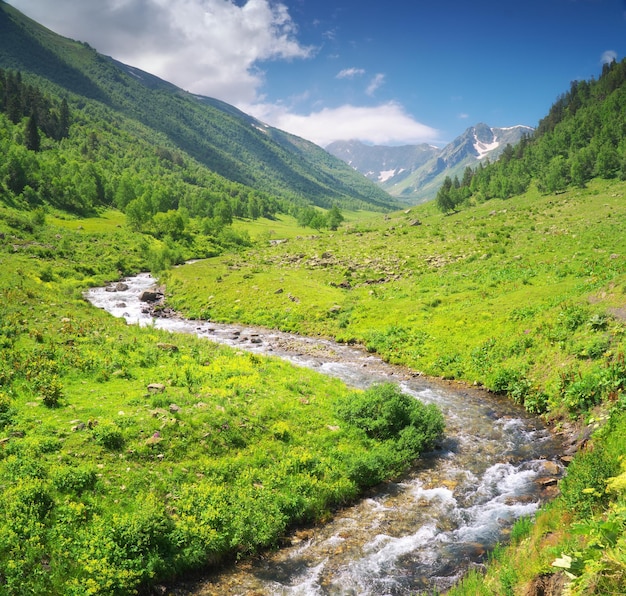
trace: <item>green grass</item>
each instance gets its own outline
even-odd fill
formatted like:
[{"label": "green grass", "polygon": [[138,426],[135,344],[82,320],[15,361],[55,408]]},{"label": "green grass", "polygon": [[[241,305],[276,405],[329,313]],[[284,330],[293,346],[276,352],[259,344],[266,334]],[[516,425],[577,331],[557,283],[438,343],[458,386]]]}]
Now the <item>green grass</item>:
[{"label": "green grass", "polygon": [[[526,520],[515,528],[511,546],[499,549],[485,573],[472,572],[449,594],[503,596],[548,591],[567,581],[571,595],[623,593],[626,588],[626,493],[623,475],[626,397],[625,333],[626,307],[626,182],[595,181],[586,188],[544,197],[535,190],[510,201],[493,200],[445,217],[429,204],[383,218],[347,223],[338,232],[293,238],[278,246],[263,242],[245,254],[223,256],[170,272],[166,278],[169,304],[186,313],[215,320],[240,321],[360,343],[387,359],[433,375],[479,384],[502,393],[552,422],[556,429],[565,428],[573,421],[589,422],[600,429],[583,454],[577,456],[561,486],[562,496],[541,511],[532,524]],[[552,563],[571,559],[570,577]]]},{"label": "green grass", "polygon": [[[415,433],[400,432],[396,438],[371,436],[359,425],[366,408],[341,383],[304,370],[295,377],[291,365],[213,345],[195,338],[127,326],[90,307],[82,297],[83,289],[146,268],[164,244],[129,231],[115,211],[83,220],[0,209],[0,419],[0,576],[4,593],[121,594],[233,557],[241,557],[275,544],[296,523],[325,520],[334,507],[354,499],[364,487],[400,474],[419,449]],[[252,248],[164,272],[170,304],[191,316],[252,323],[362,343],[385,358],[431,374],[483,384],[504,393],[559,425],[578,415],[609,421],[590,455],[574,462],[560,498],[538,516],[532,528],[519,524],[511,548],[499,550],[488,575],[473,574],[453,593],[518,594],[564,553],[573,558],[580,595],[622,588],[624,509],[623,481],[610,481],[622,472],[626,372],[622,310],[626,297],[623,183],[596,182],[587,189],[544,198],[533,192],[513,202],[494,201],[445,217],[428,205],[390,216],[351,221],[334,233],[308,234],[288,218],[279,220],[286,243],[271,244],[272,235],[257,222],[242,229],[258,240]],[[163,391],[147,390],[151,383],[163,384]],[[193,257],[193,243],[179,247]],[[586,512],[580,520],[571,511]]]},{"label": "green grass", "polygon": [[[546,197],[533,192],[512,202],[494,200],[448,217],[437,213],[429,205],[375,220],[349,223],[335,233],[293,237],[278,246],[263,241],[253,252],[210,259],[172,272],[166,277],[172,306],[196,317],[225,321],[239,320],[301,333],[326,335],[341,341],[356,341],[369,346],[388,360],[407,364],[428,374],[462,379],[494,388],[495,379],[506,369],[521,370],[534,392],[546,392],[550,400],[543,407],[560,414],[586,405],[566,402],[558,389],[561,375],[585,374],[620,350],[624,324],[611,313],[626,300],[626,250],[624,185],[597,181],[587,189]],[[418,216],[422,225],[409,225]]]},{"label": "green grass", "polygon": [[0,212],[0,384],[0,588],[1,594],[128,594],[196,568],[204,568],[275,545],[294,524],[324,521],[334,508],[355,499],[364,488],[400,474],[441,432],[441,416],[433,411],[403,416],[411,428],[399,427],[392,415],[393,432],[371,437],[349,408],[363,408],[379,389],[355,395],[340,382],[311,371],[297,370],[283,361],[240,352],[189,336],[130,326],[90,306],[82,296],[83,289],[145,268],[160,243],[129,231],[114,211],[88,219],[52,218],[3,208]]}]

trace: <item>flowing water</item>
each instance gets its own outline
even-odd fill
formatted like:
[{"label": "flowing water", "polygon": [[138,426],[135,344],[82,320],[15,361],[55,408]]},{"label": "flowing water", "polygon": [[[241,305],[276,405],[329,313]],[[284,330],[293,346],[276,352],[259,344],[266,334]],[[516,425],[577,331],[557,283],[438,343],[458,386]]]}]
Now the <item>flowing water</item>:
[{"label": "flowing water", "polygon": [[405,392],[440,407],[446,416],[446,436],[435,451],[426,455],[401,482],[387,484],[376,492],[371,492],[355,505],[338,512],[328,524],[295,532],[281,549],[241,563],[175,589],[177,594],[338,595],[396,595],[448,589],[471,565],[481,564],[487,552],[506,538],[515,519],[532,514],[551,494],[551,485],[563,470],[558,462],[559,445],[540,421],[526,415],[522,409],[485,391],[427,380],[401,367],[390,365],[357,347],[251,327],[185,320],[177,317],[154,318],[139,296],[156,282],[147,273],[125,280],[126,289],[94,288],[86,296],[95,305],[135,323],[178,332],[193,333],[210,340],[267,355],[273,355],[342,379],[349,385],[362,389],[376,382],[396,381]]}]

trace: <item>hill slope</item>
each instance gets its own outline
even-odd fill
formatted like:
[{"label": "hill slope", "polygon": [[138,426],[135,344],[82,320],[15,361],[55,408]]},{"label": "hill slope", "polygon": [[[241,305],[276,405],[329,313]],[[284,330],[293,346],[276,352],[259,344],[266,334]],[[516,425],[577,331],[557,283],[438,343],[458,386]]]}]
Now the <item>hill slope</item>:
[{"label": "hill slope", "polygon": [[302,203],[312,203],[327,208],[336,202],[344,207],[366,207],[383,210],[393,204],[393,200],[383,191],[361,177],[339,160],[334,159],[314,144],[271,128],[222,102],[192,95],[154,76],[101,55],[87,45],[61,37],[32,21],[0,0],[0,67],[13,69],[32,74],[57,86],[57,90],[69,91],[76,102],[80,99],[96,101],[163,134],[177,147],[215,172],[230,180],[279,197]]},{"label": "hill slope", "polygon": [[399,200],[408,203],[417,203],[434,198],[439,187],[447,176],[461,178],[466,167],[474,167],[479,163],[489,160],[496,160],[509,144],[516,145],[524,135],[532,133],[532,128],[524,126],[515,126],[507,128],[493,128],[481,123],[467,129],[464,133],[443,148],[425,144],[396,147],[376,146],[369,146],[357,141],[336,141],[325,148],[333,155],[343,160]]}]

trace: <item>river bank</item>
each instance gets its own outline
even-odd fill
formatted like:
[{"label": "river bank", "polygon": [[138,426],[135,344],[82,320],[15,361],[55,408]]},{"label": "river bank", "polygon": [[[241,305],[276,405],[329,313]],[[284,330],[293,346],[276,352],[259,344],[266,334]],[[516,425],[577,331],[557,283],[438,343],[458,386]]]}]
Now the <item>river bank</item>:
[{"label": "river bank", "polygon": [[130,322],[192,334],[252,352],[285,358],[294,363],[337,377],[354,387],[363,388],[377,382],[393,380],[407,393],[439,406],[446,415],[447,434],[438,451],[427,457],[400,482],[383,487],[349,508],[337,512],[330,523],[295,534],[284,541],[290,545],[273,554],[241,564],[196,584],[188,594],[248,593],[281,594],[400,594],[410,590],[444,589],[453,585],[467,568],[480,563],[495,544],[505,539],[511,526],[518,517],[531,515],[556,493],[555,482],[564,470],[559,458],[563,449],[544,425],[507,400],[478,388],[438,380],[426,379],[402,367],[389,365],[361,348],[257,328],[184,320],[172,313],[162,318],[162,309],[138,300],[143,292],[152,289],[155,280],[143,275],[123,282],[129,287],[119,292],[90,291],[89,300]]}]

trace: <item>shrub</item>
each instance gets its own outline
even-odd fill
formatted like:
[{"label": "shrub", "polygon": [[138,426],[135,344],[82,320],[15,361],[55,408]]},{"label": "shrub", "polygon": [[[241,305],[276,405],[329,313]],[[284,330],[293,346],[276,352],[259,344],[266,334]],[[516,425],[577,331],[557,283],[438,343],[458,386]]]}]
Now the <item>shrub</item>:
[{"label": "shrub", "polygon": [[12,417],[14,410],[11,406],[11,397],[6,393],[0,390],[0,430],[6,426],[11,423]]},{"label": "shrub", "polygon": [[97,480],[97,476],[95,470],[85,467],[78,467],[74,468],[64,467],[53,472],[52,477],[52,481],[55,488],[61,492],[70,493],[75,493],[79,495],[84,491],[93,488]]},{"label": "shrub", "polygon": [[602,395],[602,386],[601,379],[597,372],[593,371],[587,374],[578,373],[561,375],[561,388],[564,402],[568,409],[573,412],[587,409],[598,403],[601,399]]},{"label": "shrub", "polygon": [[63,396],[63,392],[62,385],[58,376],[55,374],[37,380],[37,385],[40,397],[41,397],[45,406],[52,408],[58,406],[60,400]]},{"label": "shrub", "polygon": [[116,424],[105,422],[94,427],[93,431],[93,435],[97,443],[109,450],[120,450],[124,446],[125,440],[121,430]]},{"label": "shrub", "polygon": [[580,520],[592,515],[598,508],[603,506],[608,501],[608,494],[606,490],[607,481],[610,477],[615,476],[619,473],[619,463],[616,458],[611,457],[602,446],[595,446],[594,449],[589,449],[580,453],[569,466],[567,476],[561,481],[560,486],[562,497],[568,509],[573,512]]},{"label": "shrub", "polygon": [[426,405],[401,391],[397,385],[386,383],[373,386],[363,392],[354,392],[337,406],[337,413],[340,418],[362,430],[371,438],[381,441],[396,440],[401,449],[408,449],[415,457],[424,449],[430,448],[444,430],[444,421],[441,412],[433,405]]}]

